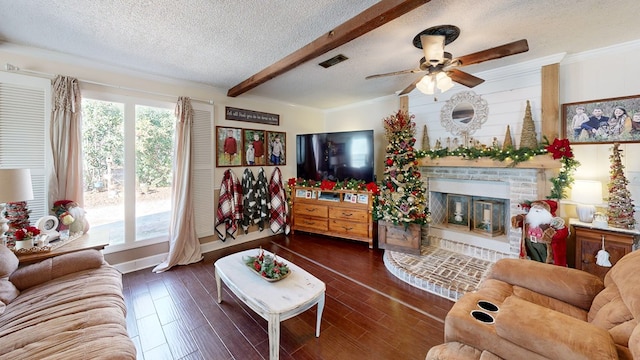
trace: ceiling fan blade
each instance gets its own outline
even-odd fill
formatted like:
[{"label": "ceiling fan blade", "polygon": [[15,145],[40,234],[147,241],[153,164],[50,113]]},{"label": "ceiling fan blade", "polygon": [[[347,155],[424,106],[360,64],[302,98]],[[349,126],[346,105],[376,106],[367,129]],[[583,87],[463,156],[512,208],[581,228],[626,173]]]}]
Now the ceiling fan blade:
[{"label": "ceiling fan blade", "polygon": [[459,61],[461,66],[465,66],[480,63],[486,61],[500,58],[529,51],[528,43],[526,39],[521,40],[499,46],[474,53],[463,56],[455,59]]},{"label": "ceiling fan blade", "polygon": [[449,71],[448,70],[447,75],[454,81],[470,88],[472,88],[486,81],[482,79],[457,69],[453,69]]},{"label": "ceiling fan blade", "polygon": [[378,74],[372,75],[367,76],[365,79],[370,79],[383,77],[390,76],[412,73],[422,72],[424,70],[418,69],[411,69],[407,70],[404,70],[387,73]]},{"label": "ceiling fan blade", "polygon": [[423,77],[420,77],[408,86],[397,95],[399,96],[406,95],[415,89],[417,84],[422,78]]}]

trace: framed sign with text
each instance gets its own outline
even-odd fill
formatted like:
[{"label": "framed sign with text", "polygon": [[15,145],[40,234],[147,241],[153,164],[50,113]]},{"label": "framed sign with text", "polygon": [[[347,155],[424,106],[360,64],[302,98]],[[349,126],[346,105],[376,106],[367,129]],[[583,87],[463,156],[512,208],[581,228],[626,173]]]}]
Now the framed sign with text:
[{"label": "framed sign with text", "polygon": [[228,120],[251,122],[279,126],[279,114],[274,114],[249,110],[230,107],[225,107],[225,119]]}]

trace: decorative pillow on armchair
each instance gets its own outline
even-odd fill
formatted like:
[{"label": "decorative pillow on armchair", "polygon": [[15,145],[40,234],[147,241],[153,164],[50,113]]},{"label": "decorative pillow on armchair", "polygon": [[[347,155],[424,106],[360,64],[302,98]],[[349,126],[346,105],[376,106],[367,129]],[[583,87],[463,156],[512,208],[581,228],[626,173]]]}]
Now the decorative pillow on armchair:
[{"label": "decorative pillow on armchair", "polygon": [[3,245],[0,245],[0,315],[4,312],[6,305],[8,304],[19,295],[19,291],[8,279],[11,274],[18,268],[19,261],[13,252]]}]

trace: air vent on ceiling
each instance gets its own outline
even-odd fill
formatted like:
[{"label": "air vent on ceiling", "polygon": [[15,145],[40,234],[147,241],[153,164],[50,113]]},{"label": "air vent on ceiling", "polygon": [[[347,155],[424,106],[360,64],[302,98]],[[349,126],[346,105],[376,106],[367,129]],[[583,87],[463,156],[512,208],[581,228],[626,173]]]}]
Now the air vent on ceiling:
[{"label": "air vent on ceiling", "polygon": [[328,68],[335,65],[348,59],[347,57],[341,54],[340,54],[331,58],[320,63],[318,64],[324,68]]}]

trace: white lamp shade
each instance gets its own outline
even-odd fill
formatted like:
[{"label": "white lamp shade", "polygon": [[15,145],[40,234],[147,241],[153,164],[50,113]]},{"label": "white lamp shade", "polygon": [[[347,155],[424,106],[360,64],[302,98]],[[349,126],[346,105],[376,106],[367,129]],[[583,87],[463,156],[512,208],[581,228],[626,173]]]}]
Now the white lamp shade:
[{"label": "white lamp shade", "polygon": [[430,75],[425,75],[416,85],[419,91],[420,91],[425,94],[431,95],[434,94],[435,88],[435,79]]},{"label": "white lamp shade", "polygon": [[0,203],[15,202],[25,201],[33,199],[33,192],[32,187],[31,174],[29,169],[0,169]]},{"label": "white lamp shade", "polygon": [[573,187],[572,186],[571,200],[577,203],[576,210],[580,221],[588,223],[592,223],[595,210],[595,205],[598,205],[602,203],[602,185],[600,181],[584,180],[575,180]]},{"label": "white lamp shade", "polygon": [[602,204],[603,195],[602,188],[602,184],[600,181],[586,180],[575,180],[575,181],[572,187],[571,200],[575,202],[580,204],[597,205]]},{"label": "white lamp shade", "polygon": [[420,91],[425,94],[431,95],[435,94],[435,88],[437,87],[440,91],[442,93],[450,89],[454,86],[453,82],[447,74],[443,72],[440,72],[435,75],[426,75],[416,84],[416,88]]},{"label": "white lamp shade", "polygon": [[454,86],[453,82],[449,76],[445,73],[441,72],[436,75],[437,85],[438,89],[442,92],[445,92],[450,89]]}]

